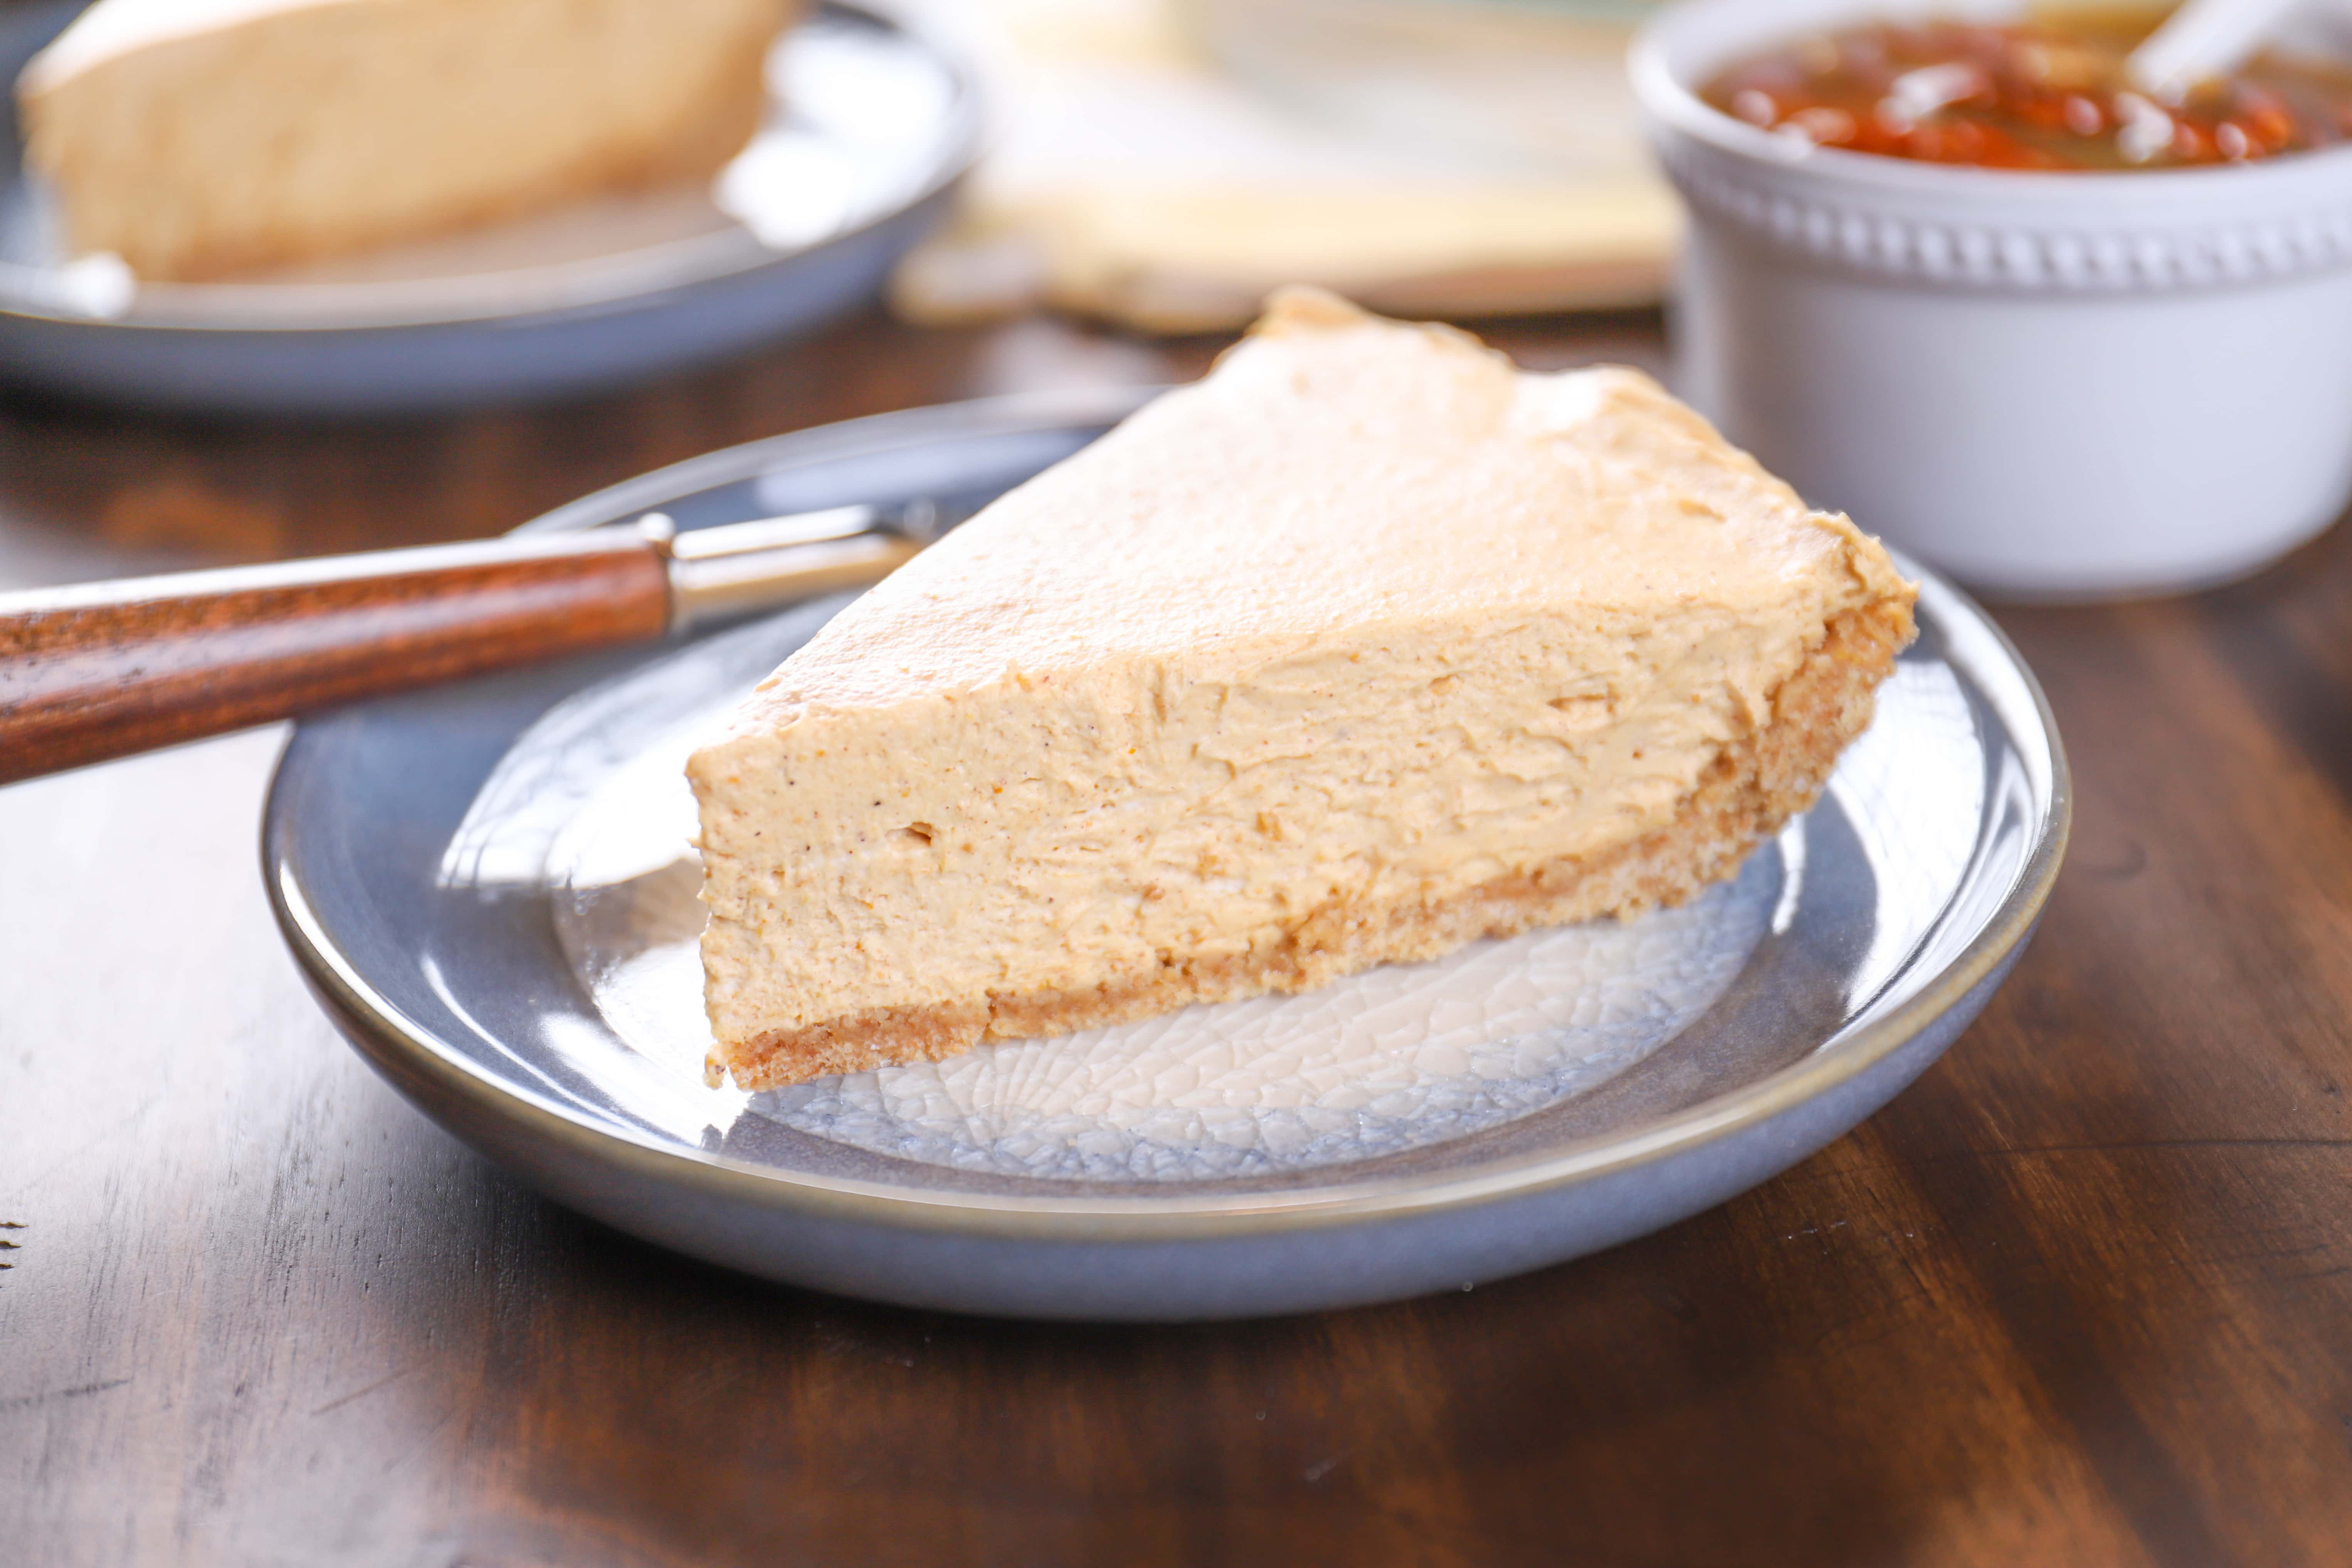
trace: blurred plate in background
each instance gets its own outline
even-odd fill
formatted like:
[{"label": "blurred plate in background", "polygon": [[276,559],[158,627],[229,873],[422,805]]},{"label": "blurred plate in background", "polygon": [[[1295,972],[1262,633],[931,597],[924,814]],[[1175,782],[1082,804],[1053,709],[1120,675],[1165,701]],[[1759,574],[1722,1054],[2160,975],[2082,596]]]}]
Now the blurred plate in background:
[{"label": "blurred plate in background", "polygon": [[[878,9],[831,3],[776,41],[767,68],[774,102],[766,126],[714,183],[612,196],[454,235],[230,282],[134,284],[116,264],[62,255],[46,200],[24,176],[14,119],[0,154],[0,372],[21,382],[139,404],[202,410],[373,413],[576,392],[722,354],[815,325],[875,295],[896,259],[938,221],[976,149],[981,114],[973,76],[961,53],[922,27]],[[38,5],[0,15],[0,74],[9,79],[82,8],[77,3]]]}]

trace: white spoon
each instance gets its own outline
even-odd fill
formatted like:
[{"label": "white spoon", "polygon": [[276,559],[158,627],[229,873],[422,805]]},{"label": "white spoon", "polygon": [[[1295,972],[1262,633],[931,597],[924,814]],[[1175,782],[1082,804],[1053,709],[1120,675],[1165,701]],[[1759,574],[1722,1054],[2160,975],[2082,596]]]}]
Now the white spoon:
[{"label": "white spoon", "polygon": [[2193,83],[2234,71],[2260,45],[2276,24],[2302,0],[2185,0],[2155,32],[2135,48],[2126,62],[2126,72],[2138,89],[2161,102],[2177,103]]}]

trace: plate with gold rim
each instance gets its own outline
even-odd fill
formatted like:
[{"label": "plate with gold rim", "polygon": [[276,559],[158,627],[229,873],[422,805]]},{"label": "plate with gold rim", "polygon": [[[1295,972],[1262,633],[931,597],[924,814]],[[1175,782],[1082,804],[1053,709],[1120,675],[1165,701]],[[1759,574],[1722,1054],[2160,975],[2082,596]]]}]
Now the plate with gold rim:
[{"label": "plate with gold rim", "polygon": [[[2070,810],[2064,758],[2039,688],[1994,625],[1958,590],[1905,563],[1922,582],[1920,632],[1816,807],[1758,849],[1737,876],[1680,909],[1483,942],[1433,963],[1383,967],[1309,994],[1189,1008],[1153,1020],[756,1094],[703,1082],[692,803],[679,768],[696,736],[846,600],[825,600],[692,640],[569,661],[360,706],[300,724],[278,770],[264,826],[264,867],[278,918],[316,994],[363,1056],[425,1111],[556,1199],[663,1245],[754,1273],[828,1290],[945,1310],[1045,1318],[1179,1320],[1318,1310],[1454,1288],[1557,1263],[1680,1220],[1777,1173],[1875,1110],[1951,1045],[2022,952],[2063,851]],[[688,529],[803,508],[927,500],[963,512],[1082,447],[1135,408],[1149,390],[1103,390],[910,410],[732,448],[601,492],[527,526],[582,530],[661,510]]]}]

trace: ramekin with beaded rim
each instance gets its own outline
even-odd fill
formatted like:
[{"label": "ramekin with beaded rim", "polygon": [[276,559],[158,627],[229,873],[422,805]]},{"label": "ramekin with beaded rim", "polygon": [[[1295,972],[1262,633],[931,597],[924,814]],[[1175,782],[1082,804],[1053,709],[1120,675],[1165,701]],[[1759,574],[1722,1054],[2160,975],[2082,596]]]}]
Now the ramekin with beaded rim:
[{"label": "ramekin with beaded rim", "polygon": [[2028,173],[1936,165],[1799,143],[1709,108],[1696,90],[1723,66],[1794,37],[1864,21],[1935,15],[1999,21],[2014,6],[1870,4],[1868,0],[1696,0],[1665,10],[1637,37],[1630,66],[1657,155],[1692,212],[1674,324],[1683,393],[1803,494],[1981,589],[2019,597],[2084,598],[2187,590],[2252,573],[2324,529],[2352,500],[2352,147],[2239,165],[2123,173]]}]

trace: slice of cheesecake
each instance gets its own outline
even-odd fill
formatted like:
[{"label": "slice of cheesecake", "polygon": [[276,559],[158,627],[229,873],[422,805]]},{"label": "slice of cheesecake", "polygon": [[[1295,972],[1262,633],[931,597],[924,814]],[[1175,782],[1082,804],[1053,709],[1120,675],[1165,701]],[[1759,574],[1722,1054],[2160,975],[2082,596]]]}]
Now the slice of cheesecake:
[{"label": "slice of cheesecake", "polygon": [[55,190],[73,251],[114,251],[144,279],[205,279],[415,238],[559,204],[594,192],[707,174],[725,163],[751,138],[764,110],[763,59],[793,0],[99,0],[26,68],[16,85],[31,165]]},{"label": "slice of cheesecake", "polygon": [[1188,1004],[1312,987],[1378,963],[1427,959],[1478,938],[1675,902],[1735,869],[1754,844],[1811,803],[1911,633],[1913,595],[1880,546],[1841,517],[1819,514],[1641,374],[1616,368],[1529,375],[1454,330],[1382,321],[1321,292],[1289,290],[1203,383],[1164,395],[1083,452],[1014,490],[852,605],[773,674],[688,765],[701,812],[711,1070],[753,1089],[1138,1017]]}]

